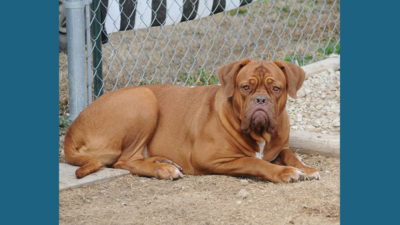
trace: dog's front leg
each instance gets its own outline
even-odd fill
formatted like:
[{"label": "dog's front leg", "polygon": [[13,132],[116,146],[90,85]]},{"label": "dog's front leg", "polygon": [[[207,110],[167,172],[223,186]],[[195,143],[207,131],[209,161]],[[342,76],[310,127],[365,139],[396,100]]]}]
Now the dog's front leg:
[{"label": "dog's front leg", "polygon": [[282,165],[291,166],[299,169],[303,171],[306,175],[306,179],[311,180],[316,179],[320,179],[320,177],[319,173],[316,169],[306,166],[290,149],[283,149],[273,163],[278,165]]},{"label": "dog's front leg", "polygon": [[249,175],[258,177],[275,183],[279,183],[296,182],[304,179],[304,175],[302,171],[296,168],[289,166],[284,166],[276,165],[266,161],[260,159],[248,157],[243,157],[227,160],[217,160],[207,166],[207,171],[211,173],[219,174],[223,174],[235,176]]},{"label": "dog's front leg", "polygon": [[183,175],[181,172],[181,167],[175,163],[163,157],[153,157],[147,158],[137,157],[133,157],[126,160],[120,160],[112,166],[116,168],[128,170],[133,174],[145,176],[154,177],[161,179],[177,179],[183,177]]}]

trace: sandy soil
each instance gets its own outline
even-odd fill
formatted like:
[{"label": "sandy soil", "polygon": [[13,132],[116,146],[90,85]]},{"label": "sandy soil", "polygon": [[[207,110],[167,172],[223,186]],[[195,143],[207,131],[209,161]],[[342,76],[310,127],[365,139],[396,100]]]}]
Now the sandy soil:
[{"label": "sandy soil", "polygon": [[289,184],[275,184],[250,178],[239,178],[219,175],[199,176],[186,176],[182,179],[173,181],[127,175],[115,179],[106,183],[92,185],[80,188],[61,191],[59,195],[60,199],[60,224],[275,224],[319,224],[339,224],[340,216],[340,159],[314,155],[299,154],[305,163],[318,169],[321,175],[321,180],[315,181],[307,181]]}]

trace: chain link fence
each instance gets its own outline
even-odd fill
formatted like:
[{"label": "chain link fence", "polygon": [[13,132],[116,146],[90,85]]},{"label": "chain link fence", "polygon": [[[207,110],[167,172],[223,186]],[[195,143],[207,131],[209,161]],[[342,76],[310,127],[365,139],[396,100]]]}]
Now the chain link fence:
[{"label": "chain link fence", "polygon": [[[242,0],[93,0],[90,11],[91,41],[87,46],[88,64],[90,90],[89,101],[103,93],[129,86],[160,83],[193,86],[219,83],[216,71],[219,66],[243,58],[270,60],[281,59],[293,62],[301,66],[323,59],[332,53],[340,53],[340,0],[260,0],[256,1]],[[66,76],[66,53],[60,53],[60,113],[65,114],[68,110],[68,84]]]}]

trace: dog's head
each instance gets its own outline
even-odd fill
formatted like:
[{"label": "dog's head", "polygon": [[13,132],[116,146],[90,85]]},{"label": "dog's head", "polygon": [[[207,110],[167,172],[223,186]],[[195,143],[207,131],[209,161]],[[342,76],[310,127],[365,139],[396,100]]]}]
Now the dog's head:
[{"label": "dog's head", "polygon": [[264,130],[272,134],[275,130],[276,124],[276,120],[284,110],[288,95],[296,99],[296,94],[305,79],[305,73],[301,68],[291,63],[279,60],[270,62],[264,61],[252,61],[248,59],[243,59],[225,66],[219,68],[218,73],[220,81],[226,97],[231,102],[234,112],[240,121],[242,131],[246,133],[255,132],[258,134],[262,134]]}]

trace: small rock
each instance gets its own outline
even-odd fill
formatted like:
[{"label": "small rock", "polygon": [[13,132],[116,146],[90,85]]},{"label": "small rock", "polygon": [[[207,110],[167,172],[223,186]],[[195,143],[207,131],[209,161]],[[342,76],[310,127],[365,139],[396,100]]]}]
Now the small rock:
[{"label": "small rock", "polygon": [[245,199],[246,198],[250,195],[249,194],[245,189],[241,189],[237,194],[236,196],[239,198]]},{"label": "small rock", "polygon": [[297,97],[301,98],[306,96],[306,91],[305,93],[304,89],[300,89],[297,93]]},{"label": "small rock", "polygon": [[308,124],[308,125],[305,126],[306,129],[310,129],[311,130],[315,128],[313,125]]},{"label": "small rock", "polygon": [[249,184],[248,180],[244,180],[244,179],[239,182],[243,185],[245,185]]},{"label": "small rock", "polygon": [[308,95],[312,92],[311,89],[307,88],[304,89],[305,95]]},{"label": "small rock", "polygon": [[238,200],[237,199],[236,204],[238,204],[238,205],[242,203],[242,201]]},{"label": "small rock", "polygon": [[340,127],[340,119],[338,118],[334,120],[332,125],[335,127]]},{"label": "small rock", "polygon": [[319,128],[321,123],[320,119],[315,119],[314,121],[313,119],[313,124],[312,125],[317,128],[318,126]]}]

